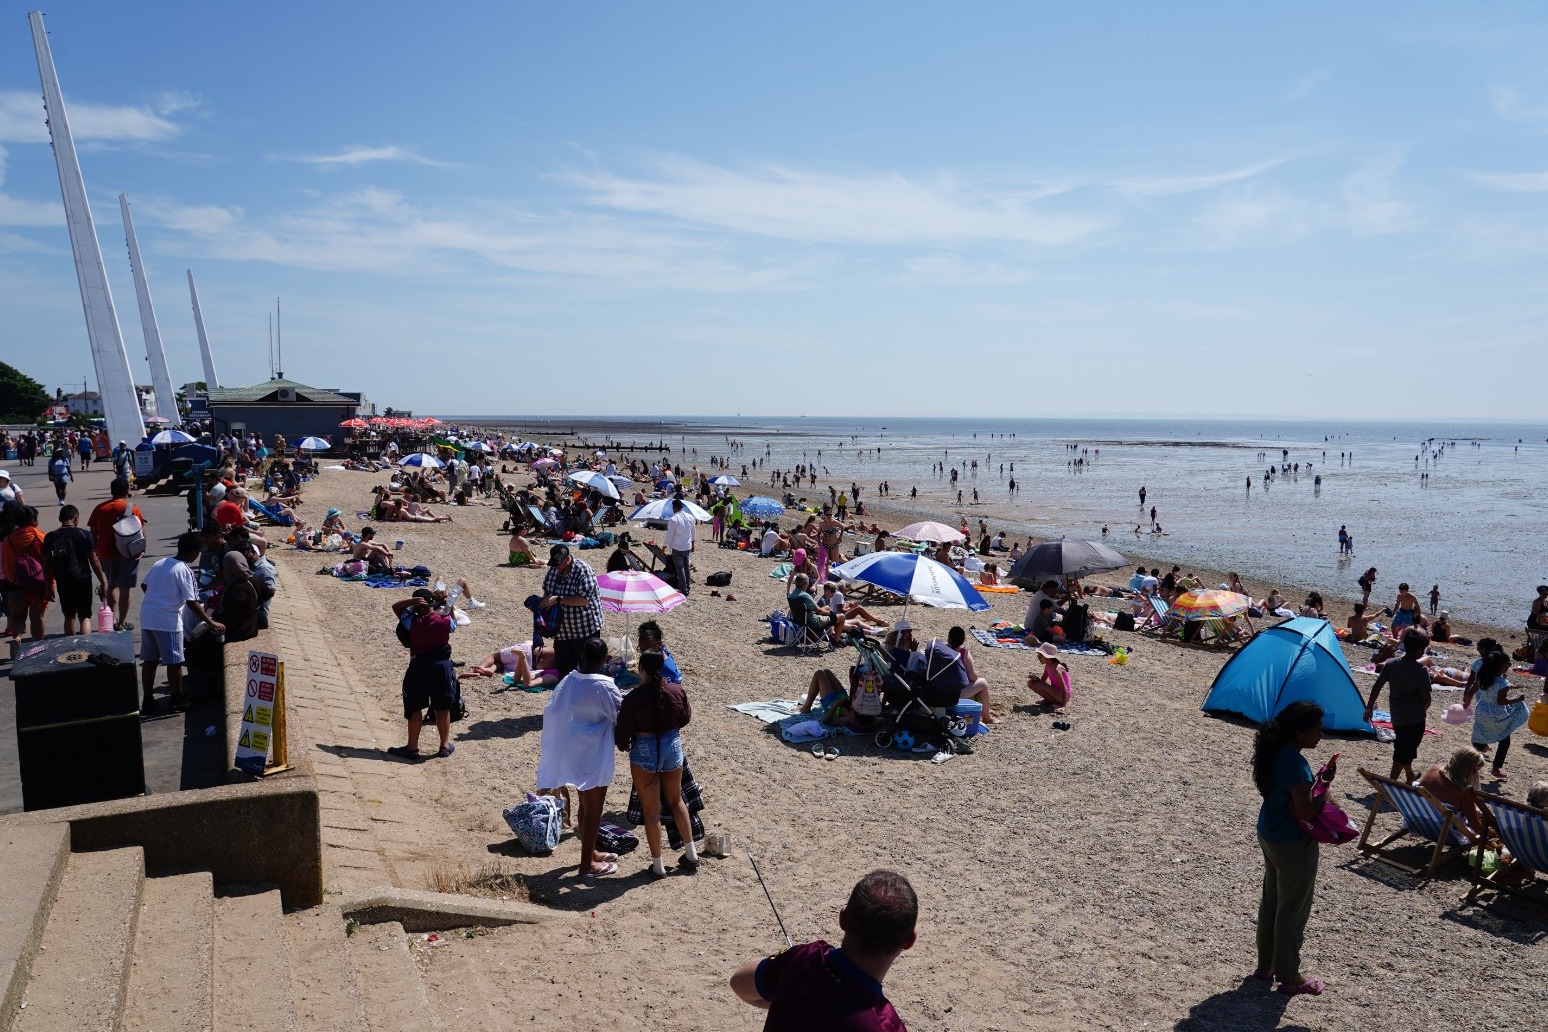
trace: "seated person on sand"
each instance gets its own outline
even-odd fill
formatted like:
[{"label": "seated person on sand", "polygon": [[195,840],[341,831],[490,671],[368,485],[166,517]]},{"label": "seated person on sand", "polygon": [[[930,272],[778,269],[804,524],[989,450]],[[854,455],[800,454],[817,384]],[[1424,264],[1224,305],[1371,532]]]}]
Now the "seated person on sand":
[{"label": "seated person on sand", "polygon": [[324,537],[334,534],[344,535],[347,531],[340,509],[330,507],[321,526],[320,531]]},{"label": "seated person on sand", "polygon": [[981,721],[986,724],[995,724],[999,721],[991,714],[989,690],[987,680],[978,675],[970,652],[966,646],[966,631],[959,626],[953,626],[948,630],[947,645],[956,651],[963,665],[968,684],[960,691],[960,699],[978,701],[981,706]]},{"label": "seated person on sand", "polygon": [[1260,604],[1262,609],[1269,615],[1279,615],[1279,611],[1285,608],[1285,598],[1279,593],[1277,588],[1273,588]]},{"label": "seated person on sand", "polygon": [[669,683],[682,684],[682,674],[671,651],[665,646],[663,633],[658,622],[654,620],[648,620],[638,625],[637,634],[638,652],[655,651],[660,652],[663,658],[663,667],[661,673],[662,680]]},{"label": "seated person on sand", "polygon": [[1049,642],[1063,637],[1063,631],[1058,625],[1062,620],[1052,599],[1044,597],[1039,603],[1039,611],[1031,625],[1027,627],[1023,643],[1029,645]]},{"label": "seated person on sand", "polygon": [[888,623],[875,617],[859,603],[847,600],[834,581],[828,581],[823,586],[823,597],[822,602],[831,612],[843,616],[848,627],[869,634],[884,634],[888,627]]},{"label": "seated person on sand", "polygon": [[375,541],[375,528],[367,526],[363,528],[351,549],[351,557],[357,560],[365,560],[369,564],[392,568],[394,561],[393,552],[382,543]]},{"label": "seated person on sand", "polygon": [[1319,592],[1310,592],[1300,609],[1298,615],[1303,617],[1318,618],[1323,617],[1323,599]]},{"label": "seated person on sand", "polygon": [[836,644],[845,628],[843,616],[835,613],[818,603],[809,591],[810,579],[806,574],[800,573],[793,576],[792,589],[787,598],[793,622],[811,632],[826,635]]},{"label": "seated person on sand", "polygon": [[1366,607],[1365,603],[1355,603],[1352,615],[1348,619],[1347,623],[1348,635],[1348,640],[1352,642],[1362,641],[1370,634],[1369,621],[1365,615]]},{"label": "seated person on sand", "polygon": [[1010,560],[1013,564],[1022,557],[1023,553],[1019,541],[1012,545],[1009,556]]},{"label": "seated person on sand", "polygon": [[875,535],[872,547],[873,551],[880,552],[886,551],[890,549],[889,535],[886,531],[878,530],[873,531]]},{"label": "seated person on sand", "polygon": [[1041,668],[1028,673],[1027,688],[1040,697],[1042,704],[1052,706],[1057,713],[1068,705],[1072,696],[1071,683],[1068,666],[1059,660],[1059,654],[1056,646],[1050,642],[1045,642],[1036,649]]},{"label": "seated person on sand", "polygon": [[536,564],[536,557],[521,530],[513,530],[508,546],[508,564],[512,566],[527,566]]},{"label": "seated person on sand", "polygon": [[779,532],[775,524],[769,523],[766,527],[760,543],[760,555],[770,557],[788,554],[790,543],[788,538]]},{"label": "seated person on sand", "polygon": [[984,564],[984,569],[980,572],[979,583],[986,586],[997,586],[1000,584],[998,564],[993,562]]},{"label": "seated person on sand", "polygon": [[554,684],[558,682],[556,653],[550,645],[534,649],[531,641],[525,641],[499,650],[468,669],[459,673],[459,678],[492,677],[513,674],[512,687],[523,688]]},{"label": "seated person on sand", "polygon": [[1454,750],[1445,762],[1436,762],[1420,777],[1419,784],[1438,800],[1451,807],[1462,820],[1469,834],[1475,836],[1487,830],[1487,822],[1478,804],[1476,794],[1480,788],[1480,777],[1485,757],[1471,747],[1464,746]]},{"label": "seated person on sand", "polygon": [[950,542],[940,542],[931,558],[947,566],[960,569],[961,563],[953,559],[952,554],[952,546]]}]

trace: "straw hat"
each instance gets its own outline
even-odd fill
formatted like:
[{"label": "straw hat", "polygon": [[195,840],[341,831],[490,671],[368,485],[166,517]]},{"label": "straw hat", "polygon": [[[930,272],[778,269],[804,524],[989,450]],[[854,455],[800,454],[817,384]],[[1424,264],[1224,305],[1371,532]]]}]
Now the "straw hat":
[{"label": "straw hat", "polygon": [[1045,659],[1053,660],[1058,658],[1059,654],[1057,646],[1050,642],[1043,642],[1036,650],[1037,654]]}]

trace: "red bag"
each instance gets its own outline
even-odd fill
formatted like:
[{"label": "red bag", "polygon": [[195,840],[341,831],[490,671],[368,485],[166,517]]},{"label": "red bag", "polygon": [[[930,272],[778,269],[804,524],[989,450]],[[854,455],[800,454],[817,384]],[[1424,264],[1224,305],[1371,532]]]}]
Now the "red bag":
[{"label": "red bag", "polygon": [[1310,821],[1302,820],[1297,816],[1297,822],[1303,831],[1316,842],[1331,844],[1343,844],[1359,837],[1360,831],[1347,814],[1326,796],[1331,783],[1325,778],[1328,766],[1320,768],[1312,789],[1313,802],[1320,802],[1320,808],[1315,818]]}]

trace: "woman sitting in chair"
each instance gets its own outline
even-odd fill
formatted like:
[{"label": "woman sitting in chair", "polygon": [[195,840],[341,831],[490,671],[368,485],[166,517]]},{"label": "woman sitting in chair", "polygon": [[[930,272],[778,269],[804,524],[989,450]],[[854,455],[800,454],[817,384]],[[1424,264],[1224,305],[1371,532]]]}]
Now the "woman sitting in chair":
[{"label": "woman sitting in chair", "polygon": [[1476,793],[1480,787],[1484,756],[1472,747],[1459,747],[1453,751],[1444,764],[1437,762],[1420,777],[1419,784],[1438,800],[1452,808],[1463,821],[1468,834],[1475,837],[1487,830],[1487,822],[1477,802]]}]

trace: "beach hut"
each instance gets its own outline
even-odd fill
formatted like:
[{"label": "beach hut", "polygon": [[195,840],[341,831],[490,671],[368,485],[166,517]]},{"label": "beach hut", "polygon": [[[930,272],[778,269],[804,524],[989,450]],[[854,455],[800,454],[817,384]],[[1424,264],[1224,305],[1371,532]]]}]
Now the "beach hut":
[{"label": "beach hut", "polygon": [[1331,624],[1324,619],[1295,618],[1261,631],[1220,670],[1202,707],[1205,712],[1235,713],[1260,723],[1273,717],[1292,701],[1314,701],[1324,709],[1324,730],[1375,732],[1364,716],[1364,703]]}]

